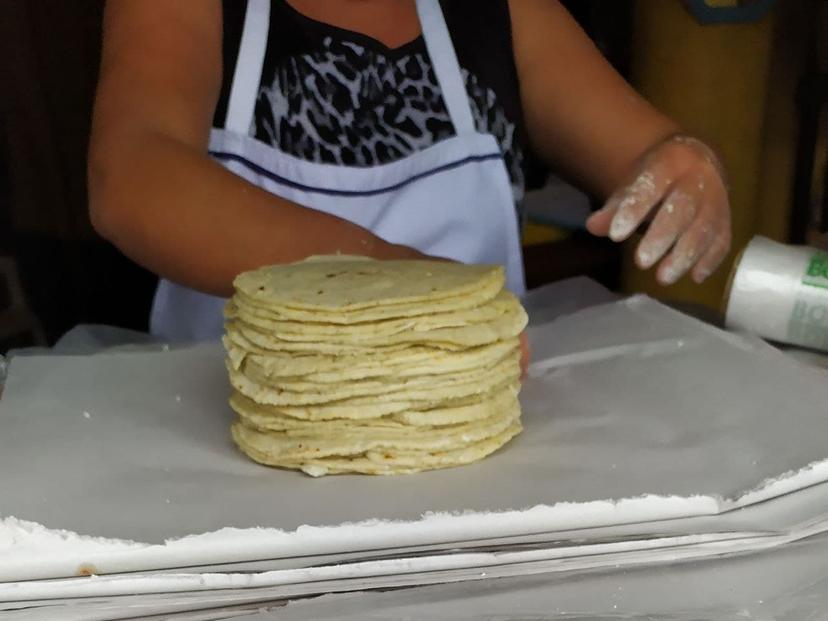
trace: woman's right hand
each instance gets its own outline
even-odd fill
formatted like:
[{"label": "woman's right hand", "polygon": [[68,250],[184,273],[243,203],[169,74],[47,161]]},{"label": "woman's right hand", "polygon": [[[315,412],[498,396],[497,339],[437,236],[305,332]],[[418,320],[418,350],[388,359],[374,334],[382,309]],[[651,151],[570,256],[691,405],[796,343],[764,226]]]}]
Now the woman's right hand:
[{"label": "woman's right hand", "polygon": [[528,372],[531,360],[531,350],[528,338],[527,332],[523,331],[520,336],[520,342],[521,356],[520,360],[521,376],[521,383],[525,380],[528,375]]}]

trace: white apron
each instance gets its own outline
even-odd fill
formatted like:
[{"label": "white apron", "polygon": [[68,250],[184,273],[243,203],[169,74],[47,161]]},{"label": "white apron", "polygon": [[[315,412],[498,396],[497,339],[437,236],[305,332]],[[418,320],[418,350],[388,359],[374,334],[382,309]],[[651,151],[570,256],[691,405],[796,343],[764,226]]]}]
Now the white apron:
[{"label": "white apron", "polygon": [[[329,213],[362,226],[388,242],[410,246],[426,254],[472,263],[502,264],[507,270],[507,286],[519,296],[525,289],[517,216],[508,175],[496,137],[477,131],[455,51],[438,0],[416,0],[424,40],[457,135],[394,162],[371,167],[355,167],[307,162],[250,137],[269,30],[270,0],[249,0],[229,101],[225,129],[212,129],[209,146],[210,154],[231,171],[267,191],[304,206]],[[223,300],[164,280],[159,282],[151,314],[151,333],[171,342],[216,339],[223,333]]]}]

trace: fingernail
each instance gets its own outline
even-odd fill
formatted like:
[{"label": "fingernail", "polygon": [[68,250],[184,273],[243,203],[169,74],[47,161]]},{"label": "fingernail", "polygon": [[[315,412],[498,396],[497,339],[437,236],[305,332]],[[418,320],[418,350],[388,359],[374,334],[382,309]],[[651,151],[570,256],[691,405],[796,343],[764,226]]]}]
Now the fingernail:
[{"label": "fingernail", "polygon": [[[595,222],[596,220],[600,220],[604,222],[604,226],[610,226],[614,218],[617,214],[617,203],[608,203],[588,216],[587,222]],[[605,234],[608,234],[608,229]]]},{"label": "fingernail", "polygon": [[657,257],[650,249],[639,249],[638,254],[637,252],[639,266],[644,269],[650,269],[656,261]]},{"label": "fingernail", "polygon": [[662,284],[667,285],[671,285],[677,282],[681,275],[680,271],[674,267],[669,267],[663,272],[661,280]]},{"label": "fingernail", "polygon": [[638,261],[642,268],[648,269],[660,260],[670,248],[675,240],[674,235],[663,235],[652,239],[651,234],[646,236],[639,246],[638,255]]},{"label": "fingernail", "polygon": [[612,221],[609,234],[610,239],[617,242],[622,241],[630,235],[635,227],[635,221],[628,217],[624,213],[619,213]]},{"label": "fingernail", "polygon": [[693,275],[693,280],[697,283],[695,284],[700,284],[707,280],[711,276],[711,272],[708,270],[701,270]]}]

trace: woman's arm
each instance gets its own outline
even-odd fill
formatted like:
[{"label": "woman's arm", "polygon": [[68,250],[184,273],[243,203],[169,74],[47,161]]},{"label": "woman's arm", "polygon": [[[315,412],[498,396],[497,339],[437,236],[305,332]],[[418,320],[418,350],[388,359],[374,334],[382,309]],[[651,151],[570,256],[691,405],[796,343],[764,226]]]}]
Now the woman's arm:
[{"label": "woman's arm", "polygon": [[94,114],[89,160],[90,213],[96,229],[130,257],[160,275],[203,291],[224,296],[232,294],[232,280],[237,273],[265,264],[294,261],[310,255],[340,252],[384,258],[406,258],[419,255],[415,250],[385,242],[361,227],[273,196],[224,169],[207,156],[207,143],[221,78],[222,17],[220,0],[110,0],[106,6],[102,64]]},{"label": "woman's arm", "polygon": [[588,226],[593,233],[620,241],[629,237],[638,226],[657,211],[635,257],[640,266],[647,269],[662,259],[657,276],[665,284],[672,283],[692,267],[694,280],[703,281],[720,263],[730,247],[730,226],[727,193],[719,164],[711,150],[698,141],[679,136],[679,126],[651,106],[617,74],[557,0],[510,0],[515,55],[527,128],[534,147],[546,161],[598,195],[609,197],[605,208],[590,219]]}]

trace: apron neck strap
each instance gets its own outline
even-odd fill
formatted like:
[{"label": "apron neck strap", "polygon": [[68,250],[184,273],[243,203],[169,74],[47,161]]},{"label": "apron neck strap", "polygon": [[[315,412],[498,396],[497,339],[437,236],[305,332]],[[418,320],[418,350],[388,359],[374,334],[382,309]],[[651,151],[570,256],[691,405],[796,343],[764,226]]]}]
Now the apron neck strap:
[{"label": "apron neck strap", "polygon": [[[247,135],[252,125],[267,45],[270,22],[271,0],[247,0],[247,5],[238,55],[229,97],[225,125],[225,130]],[[448,111],[456,133],[475,132],[475,125],[465,85],[452,41],[438,0],[417,0],[417,9],[426,46]]]},{"label": "apron neck strap", "polygon": [[270,0],[248,0],[238,55],[229,97],[225,125],[226,130],[245,135],[249,134],[254,116],[255,106],[258,94],[268,39],[270,20]]},{"label": "apron neck strap", "polygon": [[448,111],[457,134],[475,132],[475,126],[465,85],[452,41],[444,17],[439,0],[417,0],[417,8],[424,40]]}]

